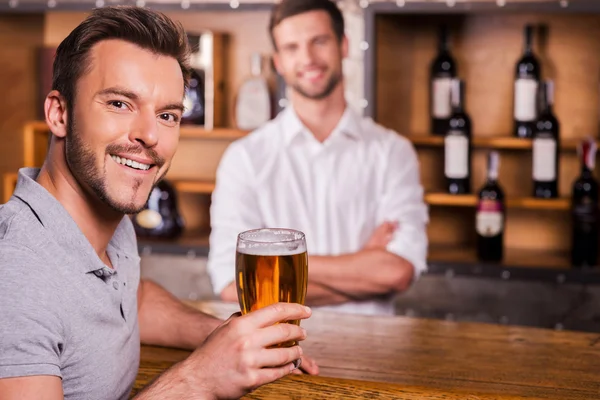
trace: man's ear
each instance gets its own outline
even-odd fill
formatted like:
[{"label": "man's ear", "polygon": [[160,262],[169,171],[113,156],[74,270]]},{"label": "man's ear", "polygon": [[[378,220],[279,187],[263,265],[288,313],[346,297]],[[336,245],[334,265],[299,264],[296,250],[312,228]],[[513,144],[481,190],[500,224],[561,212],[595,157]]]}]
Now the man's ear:
[{"label": "man's ear", "polygon": [[44,107],[46,123],[47,123],[52,134],[63,139],[67,133],[68,114],[67,111],[66,99],[57,90],[53,90],[46,96]]},{"label": "man's ear", "polygon": [[348,39],[346,35],[344,35],[341,42],[341,46],[342,58],[347,58],[349,53],[349,46]]},{"label": "man's ear", "polygon": [[279,54],[278,54],[277,50],[275,50],[272,56],[273,64],[276,70],[279,75],[282,75],[281,71]]}]

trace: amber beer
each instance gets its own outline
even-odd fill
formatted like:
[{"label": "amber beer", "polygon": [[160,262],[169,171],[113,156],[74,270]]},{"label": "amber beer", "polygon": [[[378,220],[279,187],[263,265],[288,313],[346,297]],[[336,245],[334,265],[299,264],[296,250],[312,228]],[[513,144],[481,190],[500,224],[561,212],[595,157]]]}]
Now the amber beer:
[{"label": "amber beer", "polygon": [[[248,313],[277,302],[290,302],[304,304],[307,286],[308,260],[304,236],[302,232],[286,229],[260,229],[241,233],[238,237],[238,241],[236,253],[236,280],[239,303],[243,314]],[[287,322],[299,325],[300,320],[292,320]],[[281,344],[285,346],[291,346],[294,342]]]}]

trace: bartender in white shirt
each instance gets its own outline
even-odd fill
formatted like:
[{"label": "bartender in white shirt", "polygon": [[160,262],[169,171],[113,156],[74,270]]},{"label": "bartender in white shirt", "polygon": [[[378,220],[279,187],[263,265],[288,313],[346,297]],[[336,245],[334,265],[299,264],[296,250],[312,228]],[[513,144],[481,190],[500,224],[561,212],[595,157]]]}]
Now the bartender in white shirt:
[{"label": "bartender in white shirt", "polygon": [[237,235],[242,231],[264,227],[292,228],[305,232],[309,257],[309,276],[306,304],[346,312],[368,314],[393,314],[393,296],[409,287],[426,268],[428,211],[424,203],[417,156],[412,144],[400,135],[356,114],[345,102],[342,61],[349,51],[342,13],[331,0],[284,0],[275,6],[271,18],[270,31],[275,50],[274,64],[290,89],[290,105],[273,120],[228,147],[220,163],[212,199],[210,247],[208,267],[215,293],[225,301],[238,302],[235,281],[235,251]]}]

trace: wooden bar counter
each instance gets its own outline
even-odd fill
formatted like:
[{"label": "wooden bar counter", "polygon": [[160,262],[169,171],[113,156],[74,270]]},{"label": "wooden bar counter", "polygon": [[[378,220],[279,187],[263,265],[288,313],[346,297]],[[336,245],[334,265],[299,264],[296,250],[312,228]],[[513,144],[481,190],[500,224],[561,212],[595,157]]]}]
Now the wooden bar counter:
[{"label": "wooden bar counter", "polygon": [[[529,399],[600,399],[600,334],[596,334],[471,323],[462,323],[401,317],[377,317],[341,314],[313,310],[313,316],[301,324],[308,330],[308,338],[302,345],[305,353],[316,360],[320,368],[320,376],[294,375],[264,386],[244,398],[251,399]],[[142,346],[139,372],[132,395],[173,364],[187,356],[189,352],[164,348]],[[237,305],[214,302],[189,302],[192,306],[225,319],[239,309]]]}]

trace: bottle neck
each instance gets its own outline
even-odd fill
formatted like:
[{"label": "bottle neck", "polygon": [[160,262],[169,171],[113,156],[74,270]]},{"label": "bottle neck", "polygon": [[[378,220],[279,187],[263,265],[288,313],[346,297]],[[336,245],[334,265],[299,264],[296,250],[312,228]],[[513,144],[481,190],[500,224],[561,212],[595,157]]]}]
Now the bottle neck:
[{"label": "bottle neck", "polygon": [[496,183],[498,178],[499,162],[499,156],[497,152],[494,151],[489,154],[488,159],[488,171],[487,178],[488,184],[492,184]]},{"label": "bottle neck", "polygon": [[524,36],[524,53],[527,54],[532,54],[533,52],[533,27],[528,25],[525,29]]},{"label": "bottle neck", "polygon": [[438,36],[438,51],[441,53],[448,53],[449,51],[448,34],[447,29],[444,25],[442,28],[441,26]]},{"label": "bottle neck", "polygon": [[262,57],[260,53],[253,53],[251,57],[251,72],[252,76],[257,77],[262,75]]},{"label": "bottle neck", "polygon": [[580,158],[581,166],[581,173],[582,177],[591,176],[595,166],[596,148],[596,143],[592,139],[588,139],[582,142],[578,150]]}]

